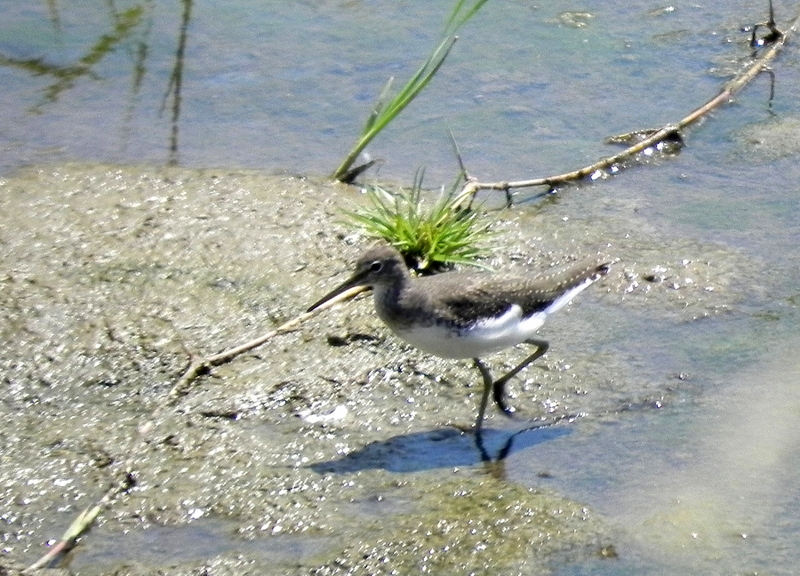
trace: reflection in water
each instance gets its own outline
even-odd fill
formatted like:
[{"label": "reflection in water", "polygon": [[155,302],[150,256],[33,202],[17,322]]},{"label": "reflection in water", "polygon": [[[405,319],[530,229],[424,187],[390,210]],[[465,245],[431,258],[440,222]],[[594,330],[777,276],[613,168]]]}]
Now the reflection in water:
[{"label": "reflection in water", "polygon": [[572,417],[564,417],[556,422],[542,423],[509,434],[504,430],[485,429],[478,435],[453,426],[393,436],[382,441],[372,443],[332,460],[313,463],[308,467],[319,473],[352,473],[372,469],[382,469],[399,473],[409,473],[435,469],[445,469],[483,464],[488,472],[495,477],[504,478],[504,465],[506,457],[513,452],[517,453],[538,444],[551,441],[570,433],[569,427],[557,425],[573,421]]},{"label": "reflection in water", "polygon": [[183,12],[174,66],[162,104],[162,113],[166,105],[168,97],[172,93],[172,107],[171,126],[168,165],[176,165],[178,160],[178,145],[179,121],[181,106],[181,93],[185,51],[187,39],[187,31],[191,16],[193,0],[182,0]]},{"label": "reflection in water", "polygon": [[[20,58],[0,53],[0,65],[26,72],[32,77],[52,77],[52,82],[42,89],[43,98],[28,109],[31,114],[41,115],[46,113],[46,107],[57,102],[68,91],[78,86],[81,80],[87,79],[97,81],[103,80],[105,76],[97,70],[105,59],[130,42],[129,50],[133,60],[131,75],[131,102],[126,112],[124,133],[126,141],[130,131],[129,126],[133,121],[137,100],[147,74],[147,60],[150,53],[150,37],[155,9],[154,0],[144,0],[140,3],[119,11],[112,2],[107,3],[112,26],[111,30],[99,36],[77,60],[67,64],[56,64],[49,62],[47,57]],[[191,19],[193,0],[182,0],[183,8],[173,66],[162,101],[160,114],[170,107],[170,130],[168,144],[168,164],[175,165],[178,160],[182,84],[189,25]],[[62,34],[62,16],[55,1],[46,0],[50,24],[60,38]]]},{"label": "reflection in water", "polygon": [[[43,101],[33,106],[30,112],[41,113],[44,106],[57,101],[62,93],[74,87],[77,81],[85,77],[96,80],[100,78],[94,71],[94,67],[123,42],[131,36],[142,23],[145,10],[139,5],[117,13],[112,6],[113,30],[107,34],[103,34],[89,49],[87,53],[71,65],[54,65],[46,63],[43,58],[19,59],[0,54],[0,65],[14,67],[28,72],[35,76],[51,76],[54,80],[44,91],[45,95]],[[51,10],[51,18],[56,29],[60,29],[60,20],[57,16],[57,11]]]},{"label": "reflection in water", "polygon": [[57,4],[57,0],[46,0],[48,12],[54,29],[58,32],[62,31],[61,30],[61,22],[60,15]]},{"label": "reflection in water", "polygon": [[493,454],[487,449],[485,439],[485,430],[480,430],[475,433],[475,444],[486,473],[495,478],[505,480],[506,476],[505,462],[513,448],[520,450],[569,433],[565,428],[554,428],[559,424],[566,422],[574,422],[578,416],[566,415],[552,421],[538,423],[510,434],[500,445]]}]

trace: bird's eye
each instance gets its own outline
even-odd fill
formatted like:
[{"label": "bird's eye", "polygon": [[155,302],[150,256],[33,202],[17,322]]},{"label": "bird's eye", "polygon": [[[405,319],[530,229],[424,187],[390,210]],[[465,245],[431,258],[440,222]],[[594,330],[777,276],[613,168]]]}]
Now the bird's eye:
[{"label": "bird's eye", "polygon": [[383,267],[383,263],[379,260],[377,260],[372,262],[370,266],[370,270],[373,272],[380,272]]}]

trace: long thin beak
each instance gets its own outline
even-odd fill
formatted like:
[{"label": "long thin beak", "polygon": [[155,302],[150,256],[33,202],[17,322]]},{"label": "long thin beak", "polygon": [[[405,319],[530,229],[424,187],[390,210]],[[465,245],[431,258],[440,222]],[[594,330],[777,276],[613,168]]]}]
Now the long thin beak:
[{"label": "long thin beak", "polygon": [[356,273],[346,281],[309,307],[306,312],[310,312],[343,293],[351,289],[358,287],[366,287],[367,285],[363,283],[365,274],[361,273]]}]

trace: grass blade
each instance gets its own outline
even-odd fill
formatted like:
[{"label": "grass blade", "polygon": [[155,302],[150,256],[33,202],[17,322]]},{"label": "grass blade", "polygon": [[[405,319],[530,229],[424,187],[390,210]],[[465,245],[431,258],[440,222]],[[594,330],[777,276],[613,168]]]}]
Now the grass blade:
[{"label": "grass blade", "polygon": [[451,50],[457,38],[456,31],[473,17],[488,0],[476,0],[471,6],[466,7],[467,0],[457,0],[445,26],[441,41],[427,59],[393,98],[388,99],[393,79],[389,80],[381,93],[365,123],[360,137],[342,162],[332,175],[333,179],[342,180],[348,173],[352,174],[350,168],[364,148],[413,101],[430,82],[440,69]]}]

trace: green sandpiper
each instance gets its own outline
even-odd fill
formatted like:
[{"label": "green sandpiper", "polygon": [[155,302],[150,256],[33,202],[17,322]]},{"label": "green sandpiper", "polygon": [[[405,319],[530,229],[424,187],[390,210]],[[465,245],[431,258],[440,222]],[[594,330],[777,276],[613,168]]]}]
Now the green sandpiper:
[{"label": "green sandpiper", "polygon": [[[559,270],[535,276],[521,276],[461,271],[452,271],[430,276],[412,277],[401,254],[390,245],[380,244],[371,248],[359,258],[352,276],[309,308],[309,312],[349,289],[361,286],[374,288],[374,306],[379,317],[396,335],[418,349],[439,357],[458,359],[471,358],[483,377],[484,387],[475,428],[480,431],[491,391],[495,402],[505,415],[511,415],[514,411],[506,403],[504,397],[505,384],[524,368],[544,354],[549,346],[548,342],[534,337],[549,315],[565,306],[578,294],[608,272],[610,263],[606,260],[593,258]],[[495,380],[480,358],[486,355],[524,342],[537,347],[534,352],[504,376]]]}]

